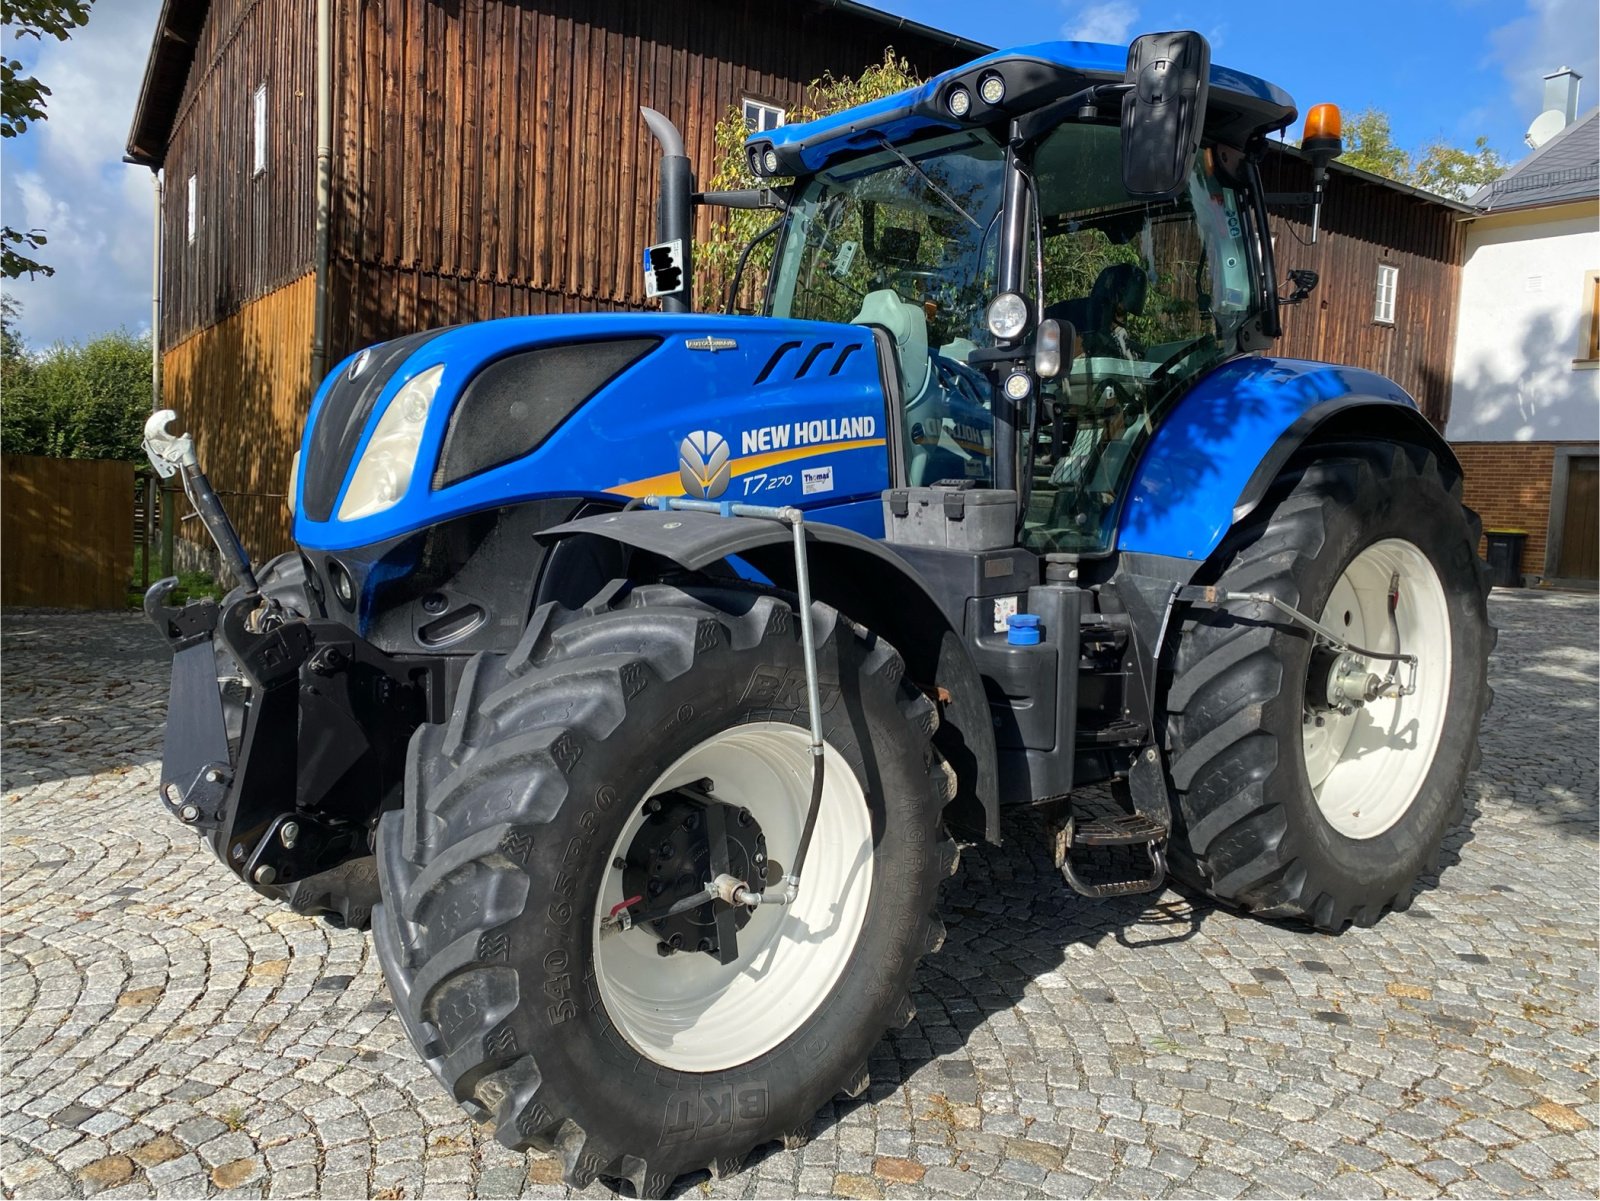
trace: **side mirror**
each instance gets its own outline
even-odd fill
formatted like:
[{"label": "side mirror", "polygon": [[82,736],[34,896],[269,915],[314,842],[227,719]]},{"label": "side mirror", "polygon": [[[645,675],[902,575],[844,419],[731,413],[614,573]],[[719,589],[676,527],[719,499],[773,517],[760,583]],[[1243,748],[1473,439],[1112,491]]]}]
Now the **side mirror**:
[{"label": "side mirror", "polygon": [[1131,89],[1124,94],[1121,113],[1123,186],[1136,199],[1161,199],[1175,194],[1187,181],[1203,127],[1209,89],[1210,49],[1205,37],[1195,31],[1143,34],[1131,44],[1123,82]]}]

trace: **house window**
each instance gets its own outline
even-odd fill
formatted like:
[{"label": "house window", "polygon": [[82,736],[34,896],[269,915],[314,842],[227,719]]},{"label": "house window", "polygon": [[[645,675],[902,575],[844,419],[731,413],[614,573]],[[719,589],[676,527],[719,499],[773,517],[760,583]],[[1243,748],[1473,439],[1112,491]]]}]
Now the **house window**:
[{"label": "house window", "polygon": [[1588,271],[1585,276],[1584,287],[1584,306],[1579,352],[1575,362],[1593,364],[1600,360],[1600,271]]},{"label": "house window", "polygon": [[268,155],[267,136],[267,88],[264,82],[254,91],[252,100],[253,156],[253,174],[258,177],[266,172]]},{"label": "house window", "polygon": [[197,177],[192,173],[187,179],[186,200],[186,231],[187,241],[192,244],[195,240],[197,232]]},{"label": "house window", "polygon": [[742,104],[743,117],[747,130],[751,133],[770,131],[784,124],[786,115],[785,110],[779,107],[745,97]]},{"label": "house window", "polygon": [[1398,274],[1398,268],[1388,264],[1379,264],[1377,271],[1376,298],[1373,320],[1379,323],[1394,324]]}]

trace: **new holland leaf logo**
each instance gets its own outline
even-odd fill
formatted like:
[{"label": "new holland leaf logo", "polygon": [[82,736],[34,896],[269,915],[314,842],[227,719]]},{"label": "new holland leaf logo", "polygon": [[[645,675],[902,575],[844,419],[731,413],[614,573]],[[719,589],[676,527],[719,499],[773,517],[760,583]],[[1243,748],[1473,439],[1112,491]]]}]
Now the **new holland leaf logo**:
[{"label": "new holland leaf logo", "polygon": [[714,353],[723,350],[737,349],[737,342],[733,339],[708,335],[702,337],[685,340],[685,348],[692,350],[701,350]]},{"label": "new holland leaf logo", "polygon": [[701,430],[689,433],[680,444],[680,479],[686,495],[694,499],[716,499],[727,489],[731,475],[730,449],[726,439],[717,432]]}]

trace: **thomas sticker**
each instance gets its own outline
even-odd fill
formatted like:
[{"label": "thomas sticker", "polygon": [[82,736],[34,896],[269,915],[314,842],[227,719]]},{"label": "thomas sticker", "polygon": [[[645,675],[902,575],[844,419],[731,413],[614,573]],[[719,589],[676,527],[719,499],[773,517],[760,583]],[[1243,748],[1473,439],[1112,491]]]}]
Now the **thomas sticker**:
[{"label": "thomas sticker", "polygon": [[831,492],[834,488],[833,466],[830,464],[822,467],[802,469],[802,476],[803,494],[808,495]]}]

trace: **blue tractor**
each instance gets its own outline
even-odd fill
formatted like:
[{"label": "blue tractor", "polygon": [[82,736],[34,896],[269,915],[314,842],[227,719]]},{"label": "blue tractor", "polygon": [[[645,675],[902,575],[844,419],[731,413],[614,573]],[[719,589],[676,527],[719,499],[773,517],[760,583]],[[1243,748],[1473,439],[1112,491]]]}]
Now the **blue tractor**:
[{"label": "blue tractor", "polygon": [[[1271,357],[1282,311],[1317,284],[1309,271],[1280,286],[1267,220],[1269,202],[1315,205],[1338,140],[1336,111],[1314,109],[1304,146],[1318,168],[1315,193],[1273,198],[1260,178],[1267,137],[1297,117],[1289,96],[1260,78],[1214,66],[1201,36],[1171,32],[1120,47],[1053,42],[994,53],[886,100],[750,137],[747,162],[767,187],[697,193],[676,130],[647,111],[662,149],[659,240],[642,262],[661,311],[513,319],[420,332],[360,351],[321,383],[295,461],[295,551],[253,568],[169,412],[151,419],[148,447],[159,470],[180,476],[240,582],[223,603],[168,604],[173,581],[156,584],[145,606],[176,654],[160,797],[251,888],[372,934],[398,1011],[415,1047],[454,1096],[510,1146],[554,1150],[574,1187],[603,1176],[656,1196],[685,1171],[735,1171],[754,1146],[802,1138],[820,1105],[867,1087],[867,1059],[885,1030],[909,1021],[912,972],[943,939],[935,898],[964,841],[999,837],[1002,806],[1040,807],[1066,884],[1091,897],[1154,890],[1166,877],[1237,909],[1335,931],[1405,908],[1456,821],[1486,699],[1486,587],[1456,459],[1401,387],[1366,370]],[[772,262],[759,317],[692,312],[692,216],[697,203],[773,210]]]}]

